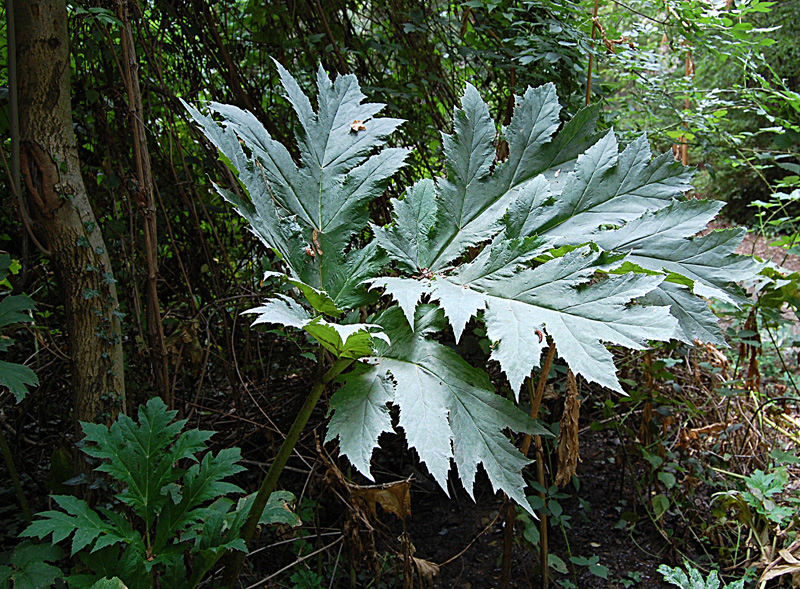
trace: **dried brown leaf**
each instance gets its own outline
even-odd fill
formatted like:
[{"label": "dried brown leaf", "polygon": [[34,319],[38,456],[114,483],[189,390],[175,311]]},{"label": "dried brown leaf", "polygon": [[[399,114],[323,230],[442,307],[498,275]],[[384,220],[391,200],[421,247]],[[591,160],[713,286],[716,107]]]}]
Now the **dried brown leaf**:
[{"label": "dried brown leaf", "polygon": [[426,560],[415,557],[412,557],[413,562],[420,579],[423,587],[432,586],[435,578],[439,573],[439,566],[436,564]]},{"label": "dried brown leaf", "polygon": [[407,480],[384,485],[366,486],[350,486],[351,495],[366,504],[373,516],[377,518],[376,505],[380,505],[384,511],[392,513],[403,521],[411,512],[410,487],[410,481]]},{"label": "dried brown leaf", "polygon": [[579,418],[581,402],[578,396],[577,383],[573,372],[569,370],[567,376],[567,395],[565,402],[564,411],[560,423],[558,454],[558,471],[555,482],[558,486],[565,486],[575,474],[579,455]]}]

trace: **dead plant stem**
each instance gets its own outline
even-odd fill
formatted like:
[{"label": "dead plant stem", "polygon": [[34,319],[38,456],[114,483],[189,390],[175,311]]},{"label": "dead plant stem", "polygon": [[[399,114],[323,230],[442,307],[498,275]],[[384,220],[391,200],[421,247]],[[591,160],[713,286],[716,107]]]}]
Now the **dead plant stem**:
[{"label": "dead plant stem", "polygon": [[[511,574],[514,522],[516,518],[516,506],[512,501],[508,501],[505,516],[503,557],[499,587],[505,589],[509,587]],[[544,363],[541,370],[540,377],[535,387],[533,374],[527,381],[531,404],[530,417],[537,419],[548,377],[554,358],[556,349],[554,342],[550,341]],[[520,450],[523,455],[527,457],[532,441],[536,443],[537,480],[545,489],[544,452],[540,436],[532,436],[525,433]],[[542,587],[546,589],[549,585],[548,564],[548,552],[547,519],[546,514],[541,514],[540,525],[540,549],[542,573]],[[540,497],[544,500],[545,494],[540,492]]]}]

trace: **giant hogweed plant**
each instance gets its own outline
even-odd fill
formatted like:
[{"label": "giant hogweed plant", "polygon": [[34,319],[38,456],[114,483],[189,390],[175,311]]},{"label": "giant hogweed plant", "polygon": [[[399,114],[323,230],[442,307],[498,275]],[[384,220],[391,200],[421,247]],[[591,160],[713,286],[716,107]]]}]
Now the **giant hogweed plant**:
[{"label": "giant hogweed plant", "polygon": [[381,194],[406,157],[408,150],[382,147],[402,121],[377,116],[383,105],[365,102],[354,75],[342,75],[333,82],[321,68],[317,74],[317,110],[293,77],[277,64],[286,96],[297,114],[299,163],[252,115],[232,106],[211,102],[208,115],[186,106],[239,181],[237,193],[216,188],[249,222],[252,232],[281,259],[285,274],[271,273],[294,286],[295,298],[278,293],[250,312],[256,315],[255,324],[276,324],[310,333],[336,360],[308,397],[305,409],[315,404],[324,385],[335,379],[342,385],[330,399],[331,418],[326,440],[335,440],[355,468],[370,478],[370,459],[380,434],[393,430],[388,406],[399,406],[399,428],[443,489],[454,463],[465,489],[471,493],[479,463],[493,484],[528,509],[521,470],[528,462],[506,438],[505,429],[543,435],[544,429],[495,390],[485,370],[472,366],[442,340],[449,328],[457,344],[468,326],[483,324],[492,344],[491,360],[498,362],[517,398],[524,379],[537,365],[549,337],[574,374],[623,394],[608,344],[642,350],[650,340],[703,341],[726,345],[706,299],[737,300],[735,284],[755,271],[752,260],[733,254],[745,230],[728,229],[697,237],[723,206],[719,202],[685,199],[692,173],[667,154],[653,158],[644,136],[620,152],[614,132],[596,133],[597,107],[586,108],[563,126],[554,86],[531,88],[516,99],[513,119],[501,132],[510,149],[506,161],[495,162],[497,129],[477,89],[468,85],[454,116],[454,133],[443,137],[446,177],[420,180],[391,202],[394,216],[387,226],[370,225],[367,204]]}]

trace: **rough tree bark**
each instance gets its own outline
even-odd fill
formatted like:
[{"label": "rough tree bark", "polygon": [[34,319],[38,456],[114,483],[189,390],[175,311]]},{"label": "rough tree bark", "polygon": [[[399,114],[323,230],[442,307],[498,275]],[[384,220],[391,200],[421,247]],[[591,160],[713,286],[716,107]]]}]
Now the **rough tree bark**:
[{"label": "rough tree bark", "polygon": [[66,5],[65,0],[14,0],[18,62],[21,168],[27,190],[25,195],[38,238],[47,249],[63,295],[71,357],[74,415],[77,420],[108,422],[125,408],[125,395],[119,307],[109,255],[89,201],[81,174],[72,120],[69,78],[70,69]]}]

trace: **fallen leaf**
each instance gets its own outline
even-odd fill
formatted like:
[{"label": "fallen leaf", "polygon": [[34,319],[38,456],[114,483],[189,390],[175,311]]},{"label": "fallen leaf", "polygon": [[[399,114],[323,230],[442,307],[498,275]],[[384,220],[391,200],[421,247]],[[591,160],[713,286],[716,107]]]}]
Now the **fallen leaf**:
[{"label": "fallen leaf", "polygon": [[414,557],[412,557],[413,562],[423,584],[423,586],[432,586],[434,579],[439,573],[439,566],[436,564],[426,560]]}]

